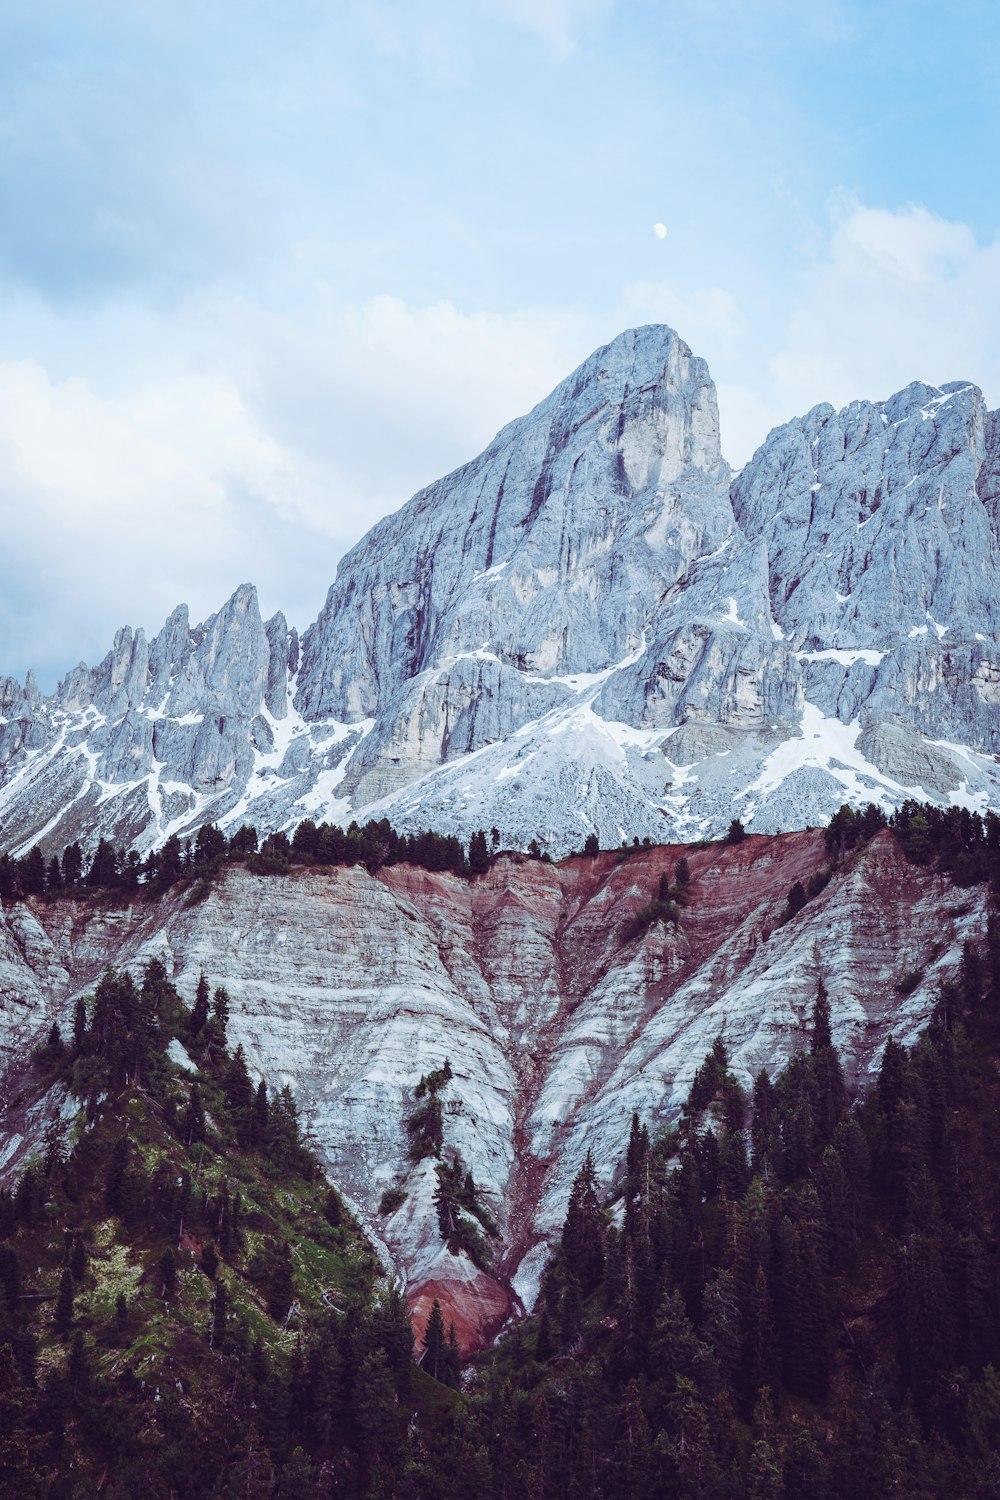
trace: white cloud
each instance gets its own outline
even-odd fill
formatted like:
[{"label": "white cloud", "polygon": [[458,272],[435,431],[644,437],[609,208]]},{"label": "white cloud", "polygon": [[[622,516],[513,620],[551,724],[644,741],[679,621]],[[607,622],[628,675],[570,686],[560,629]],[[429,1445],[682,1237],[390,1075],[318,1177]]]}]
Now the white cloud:
[{"label": "white cloud", "polygon": [[708,358],[719,387],[723,448],[733,463],[743,463],[772,428],[824,401],[839,407],[857,398],[883,399],[918,378],[934,385],[965,378],[981,386],[990,405],[1000,404],[1000,239],[981,245],[968,225],[945,219],[916,204],[893,211],[870,207],[842,195],[833,202],[832,222],[777,318],[772,304],[741,308],[714,289],[674,301],[682,333]]},{"label": "white cloud", "polygon": [[483,448],[504,424],[526,411],[596,347],[630,324],[666,320],[706,359],[719,386],[723,449],[732,462],[743,463],[771,427],[819,402],[886,396],[913,379],[977,381],[994,405],[1000,396],[1000,242],[981,246],[969,228],[912,205],[892,213],[843,198],[778,318],[774,302],[684,280],[635,283],[599,313],[553,308],[466,312],[447,300],[418,305],[384,294],[353,306],[309,278],[257,300],[218,287],[167,311],[119,304],[102,318],[100,347],[85,312],[64,312],[46,328],[36,357],[0,362],[0,522],[4,539],[5,587],[0,603],[1,672],[41,666],[50,680],[81,657],[97,660],[124,621],[154,629],[182,599],[203,618],[244,578],[257,582],[265,610],[281,607],[301,627],[314,617],[341,555],[377,518]]},{"label": "white cloud", "polygon": [[258,426],[236,388],[222,377],[197,374],[153,383],[116,395],[100,394],[81,378],[55,382],[35,360],[0,364],[0,480],[5,558],[4,618],[5,668],[22,672],[29,664],[43,668],[48,681],[82,657],[92,660],[103,654],[117,625],[127,622],[155,631],[169,610],[184,599],[200,618],[214,610],[241,580],[270,572],[288,585],[293,549],[281,516],[303,512],[307,483],[295,460]]},{"label": "white cloud", "polygon": [[416,309],[393,297],[378,297],[355,309],[317,299],[313,321],[262,315],[237,300],[198,303],[182,329],[176,314],[163,325],[161,359],[166,362],[169,338],[199,349],[198,329],[213,326],[212,340],[200,342],[200,367],[164,375],[146,367],[145,347],[158,339],[155,322],[121,319],[118,379],[101,387],[81,377],[56,378],[37,358],[0,363],[0,501],[7,582],[0,605],[1,672],[40,668],[48,684],[79,659],[98,660],[122,622],[155,630],[177,602],[188,602],[196,619],[214,611],[244,578],[259,584],[264,609],[283,608],[291,622],[304,627],[314,617],[341,555],[380,516],[402,504],[414,490],[476,454],[504,424],[543,396],[590,350],[589,336],[569,317],[530,313],[466,315],[447,302]]},{"label": "white cloud", "polygon": [[941,218],[918,204],[892,212],[845,200],[836,205],[836,220],[826,256],[809,272],[801,295],[788,320],[784,341],[771,360],[777,396],[797,410],[819,399],[842,403],[860,396],[884,397],[916,378],[936,384],[966,378],[984,387],[988,398],[1000,398],[1000,239],[982,247],[966,225]]}]

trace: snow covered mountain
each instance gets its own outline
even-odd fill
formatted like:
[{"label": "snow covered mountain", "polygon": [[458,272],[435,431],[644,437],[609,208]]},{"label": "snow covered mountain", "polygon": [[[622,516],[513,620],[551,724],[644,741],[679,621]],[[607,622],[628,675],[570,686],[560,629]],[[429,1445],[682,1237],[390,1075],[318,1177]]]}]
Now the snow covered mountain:
[{"label": "snow covered mountain", "polygon": [[263,623],[253,588],[245,584],[211,620],[192,628],[182,605],[152,642],[124,628],[98,668],[77,667],[48,698],[33,683],[0,678],[0,847],[59,849],[74,838],[152,846],[211,819],[231,830],[246,820],[261,830],[385,815],[399,828],[462,833],[497,824],[507,845],[537,839],[561,853],[595,830],[604,846],[644,835],[657,841],[718,835],[735,815],[757,831],[822,824],[843,801],[896,806],[908,796],[983,809],[1000,805],[1000,423],[973,385],[910,386],[885,402],[820,407],[774,431],[734,481],[720,452],[715,390],[706,367],[668,327],[630,330],[596,353],[527,416],[507,426],[484,453],[383,520],[342,560],[322,613],[300,641],[280,614]]}]

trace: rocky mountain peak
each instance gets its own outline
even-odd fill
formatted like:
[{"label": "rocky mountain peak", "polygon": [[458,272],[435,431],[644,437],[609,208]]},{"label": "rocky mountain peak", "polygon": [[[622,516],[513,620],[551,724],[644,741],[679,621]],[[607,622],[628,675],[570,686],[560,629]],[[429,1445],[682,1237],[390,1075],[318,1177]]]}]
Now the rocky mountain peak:
[{"label": "rocky mountain peak", "polygon": [[887,400],[820,406],[774,430],[735,480],[721,455],[716,394],[707,368],[670,327],[632,328],[596,352],[529,413],[506,426],[483,452],[378,523],[341,561],[321,614],[300,641],[280,612],[264,623],[252,584],[242,585],[216,614],[195,627],[181,605],[152,640],[125,626],[98,668],[77,667],[48,700],[32,684],[0,683],[0,841],[19,849],[44,830],[49,845],[102,835],[151,845],[206,821],[253,820],[262,830],[291,827],[304,817],[347,822],[360,814],[462,835],[495,824],[515,844],[537,837],[556,852],[599,839],[707,837],[725,830],[734,814],[762,831],[821,823],[844,801],[895,806],[910,795],[985,809],[1000,797],[1000,422],[971,383],[913,383]]}]

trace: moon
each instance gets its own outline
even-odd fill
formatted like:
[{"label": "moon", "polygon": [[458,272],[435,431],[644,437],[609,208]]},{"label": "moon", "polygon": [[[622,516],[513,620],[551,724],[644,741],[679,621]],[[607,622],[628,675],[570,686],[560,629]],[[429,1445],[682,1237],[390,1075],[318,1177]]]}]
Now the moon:
[{"label": "moon", "polygon": [[659,239],[665,239],[667,235],[667,228],[663,223],[659,222],[653,225],[653,234]]}]

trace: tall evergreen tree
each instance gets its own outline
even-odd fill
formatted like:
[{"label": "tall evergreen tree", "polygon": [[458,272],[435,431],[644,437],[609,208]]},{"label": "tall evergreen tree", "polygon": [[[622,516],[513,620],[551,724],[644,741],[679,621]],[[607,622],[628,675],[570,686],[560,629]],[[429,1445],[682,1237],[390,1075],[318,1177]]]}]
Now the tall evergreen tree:
[{"label": "tall evergreen tree", "polygon": [[596,1174],[592,1156],[589,1151],[573,1182],[561,1238],[562,1253],[568,1272],[578,1281],[582,1295],[587,1296],[597,1284],[604,1267],[604,1220],[596,1189]]},{"label": "tall evergreen tree", "polygon": [[436,1379],[441,1379],[445,1368],[446,1352],[446,1337],[444,1321],[439,1301],[436,1297],[433,1301],[431,1312],[425,1329],[421,1362],[423,1368]]},{"label": "tall evergreen tree", "polygon": [[189,1034],[193,1037],[198,1037],[208,1020],[210,1013],[209,984],[204,972],[201,972],[197,983],[195,999],[189,1018],[188,1025]]}]

